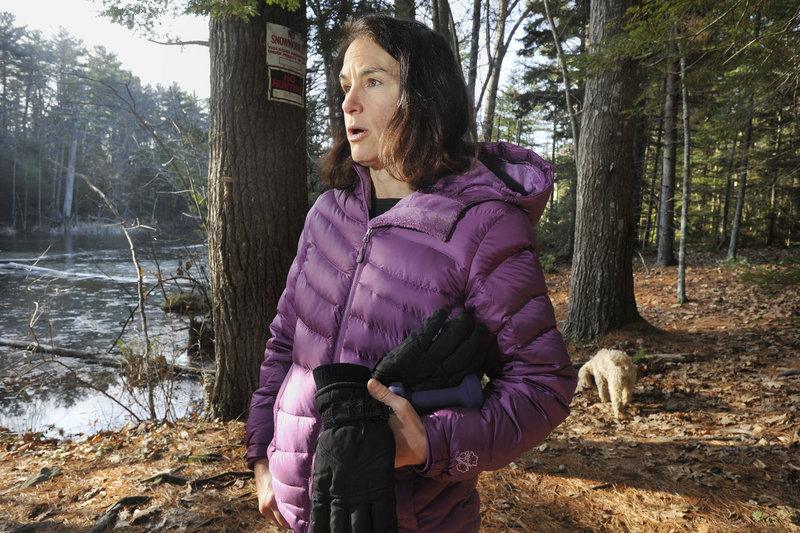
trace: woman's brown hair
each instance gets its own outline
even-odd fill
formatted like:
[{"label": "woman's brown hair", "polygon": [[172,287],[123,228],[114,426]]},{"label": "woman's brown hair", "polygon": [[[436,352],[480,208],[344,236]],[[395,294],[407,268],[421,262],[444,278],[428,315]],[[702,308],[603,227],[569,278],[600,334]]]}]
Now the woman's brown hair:
[{"label": "woman's brown hair", "polygon": [[[358,38],[369,38],[386,50],[400,65],[400,94],[398,108],[383,134],[379,156],[384,166],[393,176],[406,182],[415,190],[431,184],[443,176],[464,171],[471,165],[476,151],[472,107],[460,66],[444,37],[419,22],[394,18],[383,15],[369,15],[346,24],[336,61],[335,72],[341,71],[344,55],[350,44]],[[332,126],[333,146],[319,161],[320,178],[323,185],[343,189],[355,185],[357,178],[346,135],[342,107],[344,94],[339,86],[336,97],[336,117]]]}]

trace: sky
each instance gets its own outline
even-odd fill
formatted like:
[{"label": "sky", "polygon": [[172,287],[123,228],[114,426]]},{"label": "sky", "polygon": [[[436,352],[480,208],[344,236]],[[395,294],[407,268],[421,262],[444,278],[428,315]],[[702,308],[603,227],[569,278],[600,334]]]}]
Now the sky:
[{"label": "sky", "polygon": [[[201,98],[207,98],[209,94],[209,53],[207,47],[194,45],[184,46],[166,46],[153,43],[123,26],[114,24],[98,13],[103,9],[102,0],[0,0],[0,10],[15,14],[17,26],[26,26],[32,30],[40,30],[46,38],[54,37],[62,26],[73,37],[79,39],[90,49],[95,46],[104,46],[107,51],[115,53],[125,69],[130,71],[146,84],[168,86],[175,82],[185,91],[194,93]],[[185,16],[175,20],[165,20],[162,27],[165,32],[186,41],[208,40],[208,19],[201,17]]]}]

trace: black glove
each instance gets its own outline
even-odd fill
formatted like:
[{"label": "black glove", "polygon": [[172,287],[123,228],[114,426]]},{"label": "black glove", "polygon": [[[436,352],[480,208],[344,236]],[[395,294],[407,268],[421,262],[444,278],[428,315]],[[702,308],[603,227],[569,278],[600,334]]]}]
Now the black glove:
[{"label": "black glove", "polygon": [[317,388],[316,405],[322,417],[323,429],[316,443],[312,489],[311,532],[316,533],[380,533],[397,531],[394,485],[395,440],[388,423],[388,408],[369,394],[365,386],[371,375],[368,367],[345,363],[335,363],[317,367],[313,372]]},{"label": "black glove", "polygon": [[437,309],[427,319],[400,344],[383,357],[374,367],[372,376],[385,385],[400,382],[407,391],[420,391],[453,387],[459,385],[465,376],[472,373],[482,377],[485,355],[485,349],[483,345],[483,336],[480,325],[476,324],[470,314],[462,313],[449,322],[445,324],[448,314],[445,309]]}]

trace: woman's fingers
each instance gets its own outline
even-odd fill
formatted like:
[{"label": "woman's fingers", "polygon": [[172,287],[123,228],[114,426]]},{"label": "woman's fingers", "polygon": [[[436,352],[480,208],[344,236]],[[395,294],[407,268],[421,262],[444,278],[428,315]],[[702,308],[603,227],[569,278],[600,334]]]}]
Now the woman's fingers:
[{"label": "woman's fingers", "polygon": [[374,398],[388,406],[392,411],[389,421],[389,425],[395,437],[396,448],[395,467],[424,464],[427,460],[428,446],[426,433],[422,421],[410,403],[404,398],[395,394],[385,386],[375,379],[370,379],[367,384],[368,391]]}]

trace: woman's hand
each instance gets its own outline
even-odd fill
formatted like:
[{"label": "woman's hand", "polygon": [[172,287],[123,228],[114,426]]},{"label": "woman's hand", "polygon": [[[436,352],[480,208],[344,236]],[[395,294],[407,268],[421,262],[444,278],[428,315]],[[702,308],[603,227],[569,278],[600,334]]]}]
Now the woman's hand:
[{"label": "woman's hand", "polygon": [[254,463],[254,472],[258,502],[259,511],[267,520],[281,528],[289,528],[288,524],[278,509],[274,494],[272,487],[272,477],[269,468],[267,459],[260,459]]},{"label": "woman's hand", "polygon": [[421,465],[427,463],[428,444],[425,430],[420,418],[411,404],[404,398],[393,393],[385,386],[375,379],[370,379],[367,384],[368,391],[374,398],[388,406],[392,411],[389,420],[389,425],[395,437],[396,447],[395,468],[410,465]]}]

